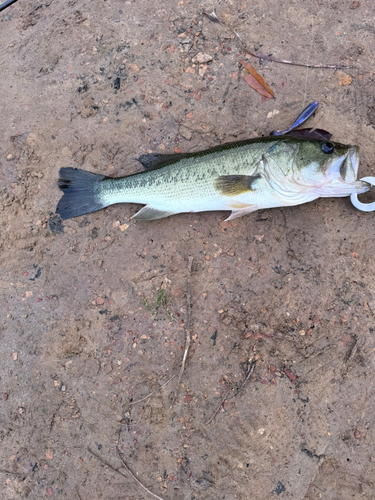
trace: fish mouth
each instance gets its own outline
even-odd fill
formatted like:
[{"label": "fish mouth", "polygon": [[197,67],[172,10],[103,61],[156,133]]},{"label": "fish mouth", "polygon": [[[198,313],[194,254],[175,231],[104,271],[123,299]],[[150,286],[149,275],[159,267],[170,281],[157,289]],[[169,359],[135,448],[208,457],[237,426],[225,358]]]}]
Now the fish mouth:
[{"label": "fish mouth", "polygon": [[344,156],[339,169],[340,179],[346,183],[352,183],[356,181],[358,172],[359,164],[359,146],[350,146],[347,152]]},{"label": "fish mouth", "polygon": [[349,150],[348,158],[349,157],[350,158],[351,166],[354,171],[355,175],[355,179],[357,178],[359,165],[359,147],[357,146],[351,146]]},{"label": "fish mouth", "polygon": [[363,180],[357,180],[358,171],[359,165],[359,146],[350,146],[348,153],[340,168],[340,175],[346,185],[351,188],[353,193],[361,194],[370,190],[372,185]]}]

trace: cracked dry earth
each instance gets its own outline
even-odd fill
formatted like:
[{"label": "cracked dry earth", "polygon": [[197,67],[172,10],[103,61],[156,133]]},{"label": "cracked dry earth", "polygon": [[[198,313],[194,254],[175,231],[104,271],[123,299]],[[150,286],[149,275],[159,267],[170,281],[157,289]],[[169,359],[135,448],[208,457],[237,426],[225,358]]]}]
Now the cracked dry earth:
[{"label": "cracked dry earth", "polygon": [[[146,152],[193,151],[287,127],[310,101],[318,100],[321,106],[309,125],[330,130],[334,140],[361,146],[360,177],[374,174],[375,142],[374,60],[375,36],[373,2],[324,2],[320,0],[278,2],[235,0],[213,1],[20,0],[0,14],[1,71],[0,172],[1,349],[0,380],[0,499],[102,499],[133,500],[152,498],[122,466],[122,459],[149,491],[166,500],[375,499],[375,365],[374,214],[356,211],[348,199],[323,199],[298,207],[260,211],[228,223],[225,213],[185,214],[154,222],[129,221],[140,206],[121,205],[63,222],[54,213],[60,194],[57,185],[59,167],[73,166],[118,177],[142,169],[134,159]],[[350,66],[339,70],[306,68],[250,59],[271,87],[277,99],[265,102],[245,83],[237,62],[247,56],[233,31],[253,49],[285,59]],[[180,387],[177,383],[185,342],[187,257],[193,256],[191,276],[191,347]],[[238,393],[249,369],[249,357],[257,356],[253,374]],[[205,64],[191,62],[198,52],[210,56]],[[212,22],[202,11],[211,12],[214,7],[221,24]]]}]

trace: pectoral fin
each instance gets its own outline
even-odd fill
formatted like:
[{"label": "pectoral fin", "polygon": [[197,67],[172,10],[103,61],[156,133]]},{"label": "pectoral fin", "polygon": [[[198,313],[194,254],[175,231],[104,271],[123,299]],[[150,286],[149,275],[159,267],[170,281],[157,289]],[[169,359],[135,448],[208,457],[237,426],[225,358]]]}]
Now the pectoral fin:
[{"label": "pectoral fin", "polygon": [[215,181],[215,189],[223,195],[228,196],[234,196],[242,194],[254,190],[254,186],[255,181],[261,178],[260,174],[252,176],[242,175],[225,175],[218,177]]},{"label": "pectoral fin", "polygon": [[175,214],[175,212],[171,212],[159,210],[147,205],[144,207],[133,216],[132,219],[137,220],[155,220],[167,217]]}]

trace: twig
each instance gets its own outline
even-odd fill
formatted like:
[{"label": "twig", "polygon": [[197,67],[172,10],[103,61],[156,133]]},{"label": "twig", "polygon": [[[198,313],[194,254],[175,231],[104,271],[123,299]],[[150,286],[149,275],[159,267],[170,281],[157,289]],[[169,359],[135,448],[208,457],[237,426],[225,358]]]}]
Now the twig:
[{"label": "twig", "polygon": [[256,362],[257,361],[249,359],[250,364],[251,362],[250,367],[244,381],[243,382],[241,386],[238,390],[234,396],[235,396],[241,391],[253,372],[256,365]]},{"label": "twig", "polygon": [[221,400],[220,404],[209,420],[204,424],[208,426],[215,417],[221,408],[231,390],[231,387],[225,394],[224,398]]},{"label": "twig", "polygon": [[[250,365],[247,373],[243,382],[240,387],[237,391],[233,396],[233,397],[237,396],[237,395],[243,388],[253,372],[256,365],[256,358],[255,360],[253,356],[251,356],[248,361]],[[220,404],[214,413],[211,417],[206,423],[205,425],[208,425],[215,417],[221,408],[231,390],[231,387],[226,393]]]},{"label": "twig", "polygon": [[252,50],[246,47],[242,41],[238,33],[234,31],[235,34],[238,38],[241,44],[243,49],[248,53],[257,58],[262,59],[273,62],[292,65],[305,67],[310,68],[334,69],[344,68],[348,68],[351,66],[343,65],[339,65],[335,64],[333,65],[317,64],[305,63],[295,62],[287,60],[275,58],[270,55],[266,55]]},{"label": "twig", "polygon": [[[143,401],[147,399],[153,395],[154,393],[155,392],[151,392],[151,393],[144,397],[136,401],[128,403],[130,404],[128,405],[134,405]],[[175,376],[175,374],[171,376],[158,390],[160,390],[172,380]]]},{"label": "twig", "polygon": [[6,474],[19,475],[23,475],[23,473],[15,472],[4,469],[0,469],[0,472]]},{"label": "twig", "polygon": [[[162,498],[157,495],[153,493],[146,487],[142,484],[130,469],[121,455],[120,455],[119,450],[117,450],[119,454],[123,465],[132,477],[137,483],[139,485],[149,494],[155,498],[159,500],[163,500]],[[126,478],[128,477],[124,474],[118,469],[114,467],[108,462],[101,457],[101,456],[97,454],[88,447],[87,450],[96,458],[101,462],[110,468],[110,469],[124,477]]]},{"label": "twig", "polygon": [[190,310],[191,306],[190,291],[190,280],[193,257],[189,255],[188,262],[187,274],[186,295],[186,312],[185,333],[186,337],[185,348],[178,380],[176,392],[173,402],[174,403],[177,396],[178,390],[185,368],[186,361],[188,354],[189,348],[191,343],[190,326]]},{"label": "twig", "polygon": [[356,337],[355,340],[355,342],[348,356],[347,357],[347,361],[349,362],[353,360],[357,352],[359,346],[358,337]]}]

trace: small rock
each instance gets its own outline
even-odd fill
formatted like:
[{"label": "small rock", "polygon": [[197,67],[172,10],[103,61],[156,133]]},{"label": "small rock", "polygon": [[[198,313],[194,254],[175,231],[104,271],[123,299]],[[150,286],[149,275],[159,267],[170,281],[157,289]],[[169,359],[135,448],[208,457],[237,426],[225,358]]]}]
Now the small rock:
[{"label": "small rock", "polygon": [[284,372],[287,377],[293,382],[291,383],[295,383],[295,382],[297,378],[297,376],[293,374],[293,373],[286,369],[284,369]]},{"label": "small rock", "polygon": [[50,487],[49,486],[46,490],[47,495],[49,496],[53,496],[53,489]]},{"label": "small rock", "polygon": [[64,147],[61,151],[62,155],[65,157],[72,157],[72,152],[68,147]]},{"label": "small rock", "polygon": [[96,304],[99,305],[103,305],[105,303],[105,299],[99,296],[99,297],[96,298]]},{"label": "small rock", "polygon": [[230,226],[230,222],[226,221],[222,221],[220,224],[221,229],[228,229]]},{"label": "small rock", "polygon": [[17,352],[13,352],[12,357],[13,361],[16,361],[18,359],[18,355]]},{"label": "small rock", "polygon": [[133,63],[132,63],[130,64],[129,65],[129,69],[135,73],[139,73],[140,72],[140,68],[137,64]]},{"label": "small rock", "polygon": [[125,224],[127,223],[124,224],[120,226],[119,226],[121,231],[125,231],[129,226],[129,224]]},{"label": "small rock", "polygon": [[241,331],[243,331],[241,332],[245,331],[246,327],[244,323],[242,322],[237,322],[236,324],[236,328]]},{"label": "small rock", "polygon": [[342,71],[337,71],[335,75],[338,78],[340,87],[341,86],[347,86],[351,84],[352,83],[352,79],[349,75]]},{"label": "small rock", "polygon": [[203,77],[206,72],[208,67],[207,64],[201,64],[199,67],[198,72],[201,77]]},{"label": "small rock", "polygon": [[8,154],[7,156],[7,160],[11,160],[13,157],[13,155],[12,154]]},{"label": "small rock", "polygon": [[188,119],[194,118],[193,117],[193,113],[191,112],[188,113],[184,116]]},{"label": "small rock", "polygon": [[190,129],[182,125],[179,128],[179,134],[184,138],[187,140],[191,140],[192,136],[192,133]]},{"label": "small rock", "polygon": [[360,439],[361,435],[359,431],[357,429],[354,433],[354,437],[357,439]]},{"label": "small rock", "polygon": [[350,6],[349,8],[352,10],[356,9],[360,6],[360,2],[358,1],[354,1]]},{"label": "small rock", "polygon": [[197,55],[192,58],[192,62],[201,64],[206,63],[212,61],[212,57],[208,54],[204,54],[200,52]]}]

